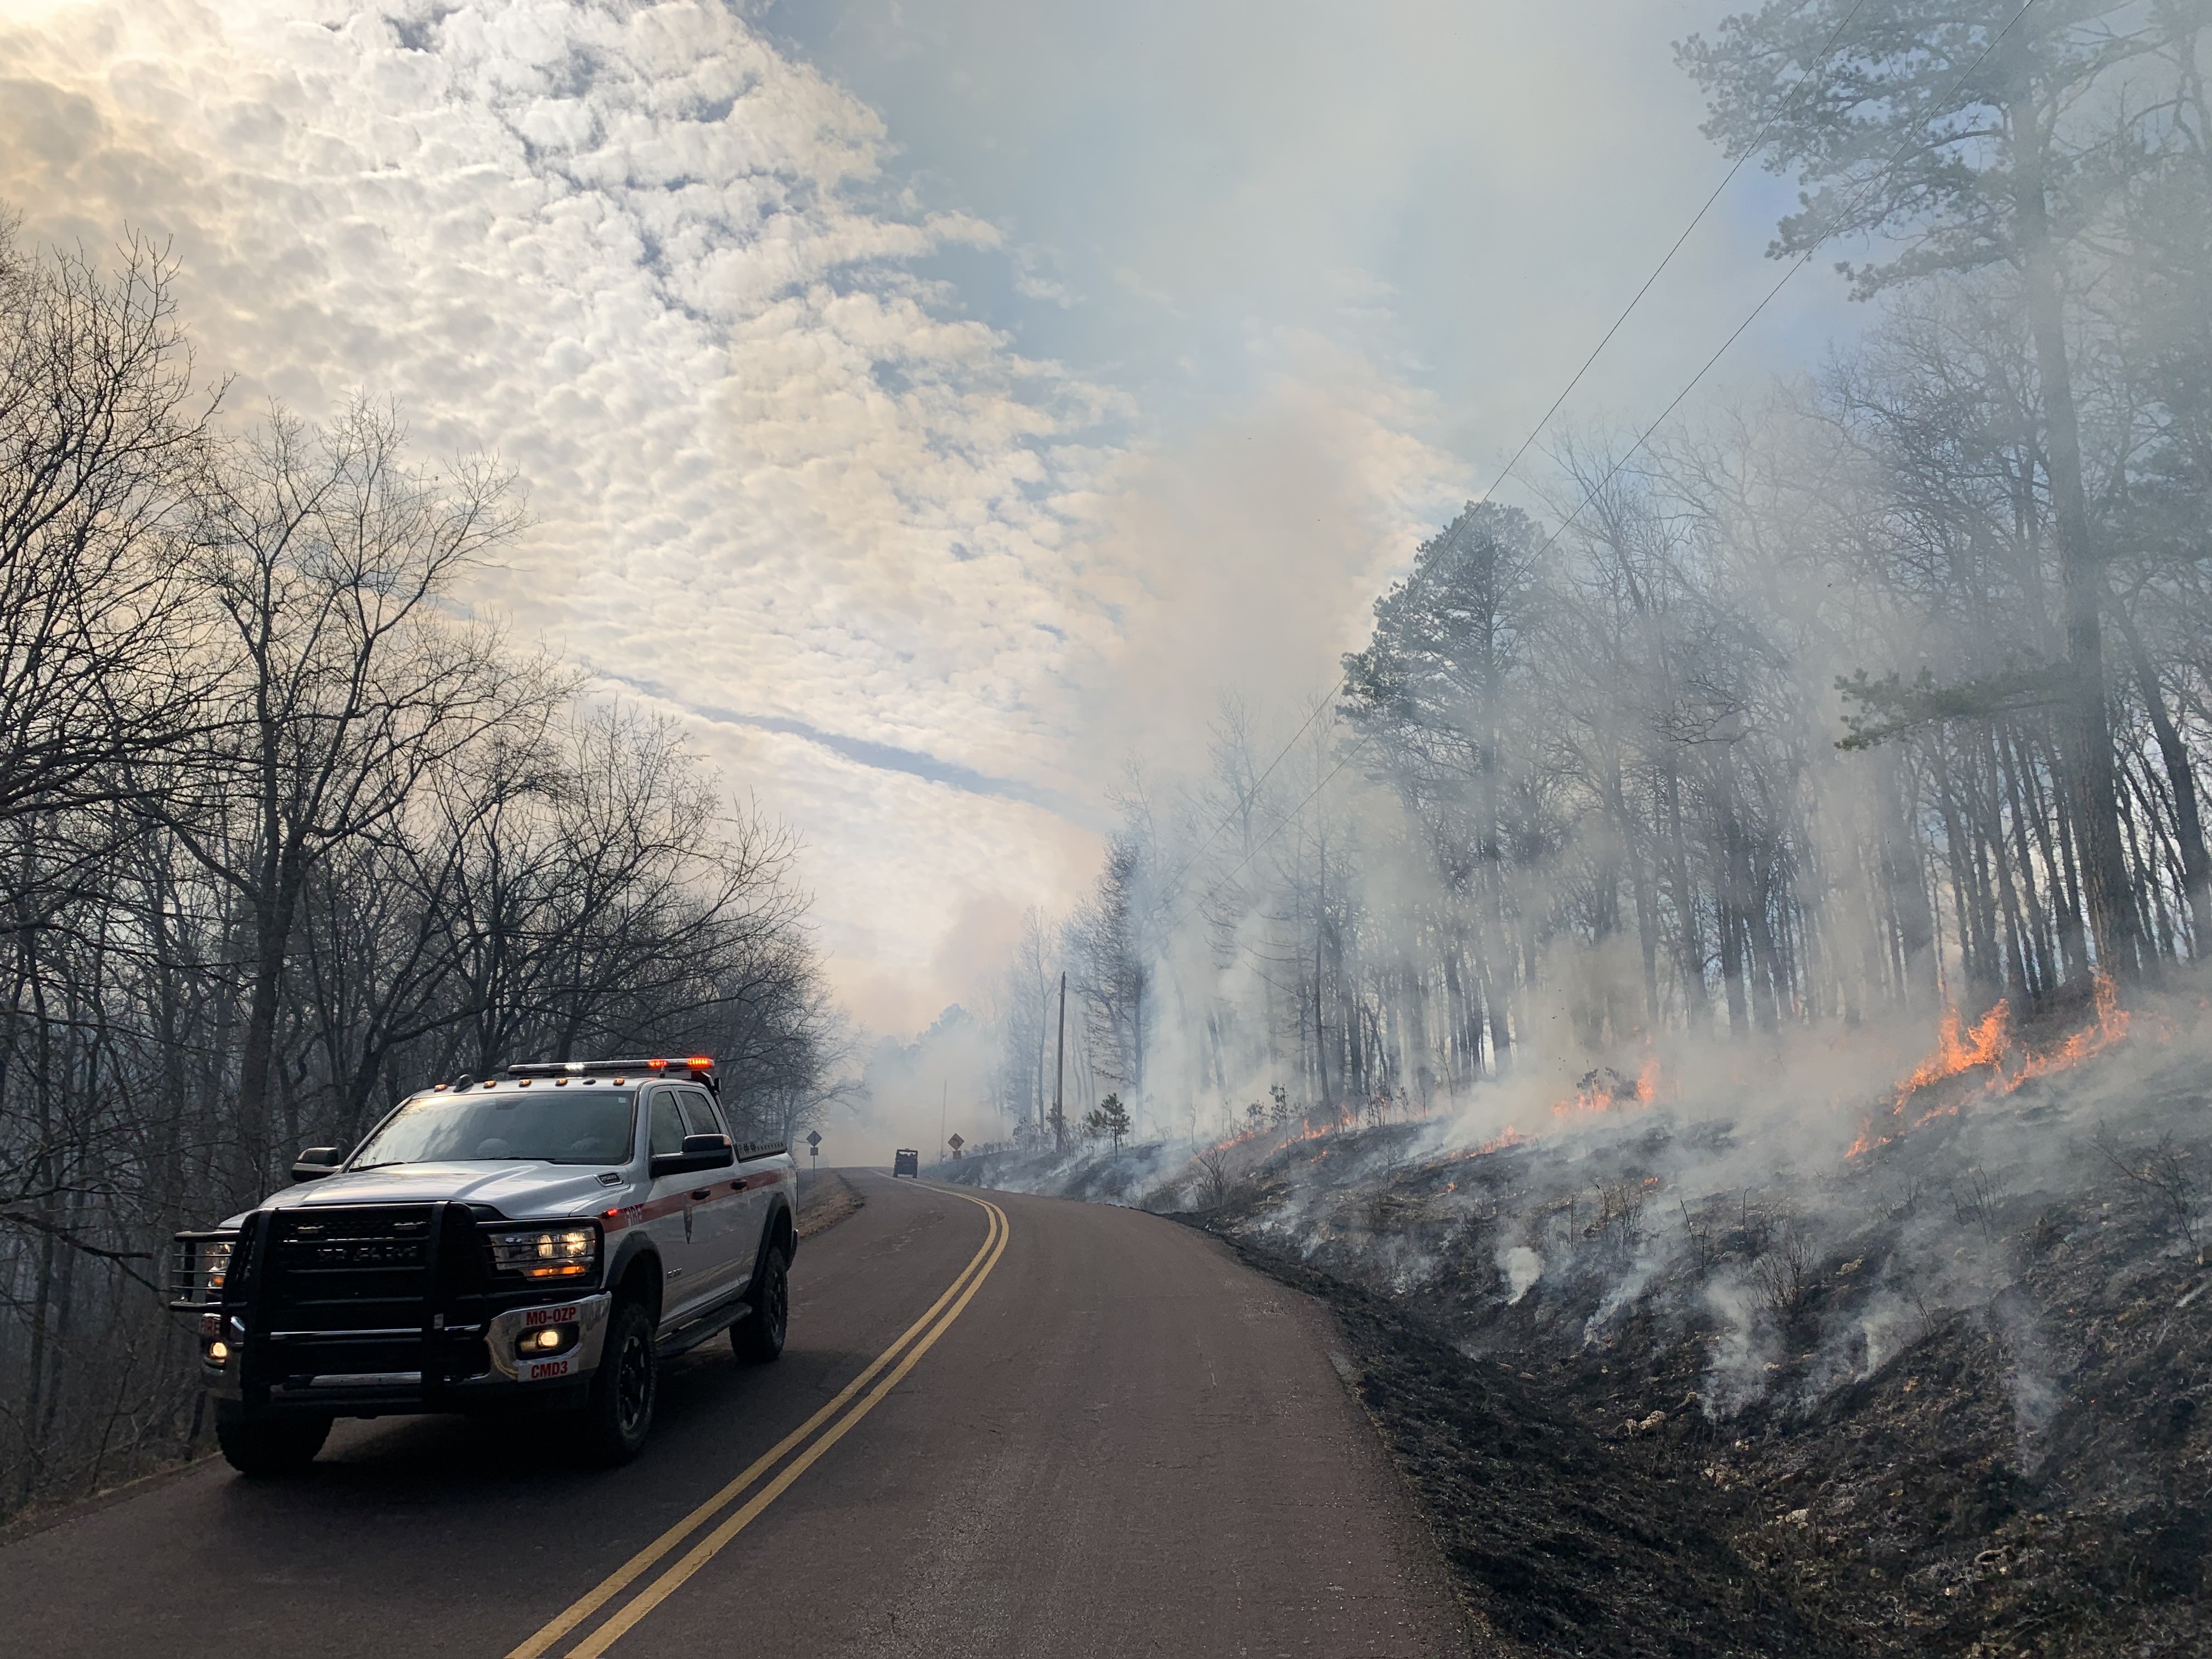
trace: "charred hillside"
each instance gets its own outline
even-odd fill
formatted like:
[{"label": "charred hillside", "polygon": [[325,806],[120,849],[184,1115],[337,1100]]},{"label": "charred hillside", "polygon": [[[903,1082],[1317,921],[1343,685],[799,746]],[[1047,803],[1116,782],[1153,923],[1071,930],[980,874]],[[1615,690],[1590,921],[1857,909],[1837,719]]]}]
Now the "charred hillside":
[{"label": "charred hillside", "polygon": [[2099,1040],[2097,1024],[2019,1037],[2007,1072],[1989,1060],[1922,1068],[1854,1148],[1827,1168],[1770,1164],[1771,1129],[1635,1103],[1553,1133],[1444,1151],[1425,1125],[1359,1128],[1273,1146],[1247,1143],[1218,1202],[1193,1218],[1335,1303],[1362,1361],[1361,1391],[1421,1497],[1472,1602],[1495,1627],[1540,1650],[1628,1654],[1821,1651],[2058,1656],[2200,1654],[2212,1637],[2203,1593],[2212,1532],[2212,1312],[2204,1208],[2212,1073],[2194,1040],[2050,1063]]}]

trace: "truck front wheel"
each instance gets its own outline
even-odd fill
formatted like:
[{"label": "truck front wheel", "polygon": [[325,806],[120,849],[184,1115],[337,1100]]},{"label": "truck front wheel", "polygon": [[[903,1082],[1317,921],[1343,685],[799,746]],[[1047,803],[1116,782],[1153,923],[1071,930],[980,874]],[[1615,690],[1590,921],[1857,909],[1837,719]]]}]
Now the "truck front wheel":
[{"label": "truck front wheel", "polygon": [[272,1478],[295,1473],[311,1463],[325,1443],[333,1421],[326,1416],[290,1416],[254,1419],[225,1414],[218,1417],[216,1430],[219,1446],[227,1462],[239,1473],[251,1478]]},{"label": "truck front wheel", "polygon": [[586,1404],[580,1410],[580,1451],[589,1462],[607,1466],[626,1463],[637,1456],[649,1432],[657,1399],[658,1375],[653,1321],[646,1308],[635,1301],[618,1302],[611,1316],[600,1364],[593,1377]]}]

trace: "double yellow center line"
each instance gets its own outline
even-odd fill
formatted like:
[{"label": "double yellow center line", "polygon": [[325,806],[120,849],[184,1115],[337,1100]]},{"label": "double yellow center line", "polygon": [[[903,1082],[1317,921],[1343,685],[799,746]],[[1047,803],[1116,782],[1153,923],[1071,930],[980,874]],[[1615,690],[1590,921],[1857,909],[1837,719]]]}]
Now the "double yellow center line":
[{"label": "double yellow center line", "polygon": [[931,1307],[829,1402],[732,1480],[507,1655],[506,1659],[540,1659],[644,1578],[665,1558],[782,1462],[781,1471],[658,1575],[652,1577],[585,1638],[567,1650],[565,1659],[596,1659],[723,1549],[896,1386],[963,1312],[1005,1249],[1009,1227],[1003,1210],[984,1200],[953,1194],[981,1206],[989,1215],[986,1240],[962,1272]]}]

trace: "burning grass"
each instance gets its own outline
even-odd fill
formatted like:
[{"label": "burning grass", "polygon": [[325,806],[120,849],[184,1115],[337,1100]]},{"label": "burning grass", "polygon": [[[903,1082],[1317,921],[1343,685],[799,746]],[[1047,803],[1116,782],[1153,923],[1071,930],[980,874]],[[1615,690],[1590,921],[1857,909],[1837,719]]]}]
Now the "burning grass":
[{"label": "burning grass", "polygon": [[[1896,1141],[1910,1130],[1960,1113],[1967,1097],[1959,1090],[1943,1088],[1955,1080],[1979,1076],[1981,1096],[2010,1095],[2033,1080],[2063,1073],[2115,1047],[2128,1036],[2134,1018],[2120,1006],[2116,985],[2102,973],[2094,980],[2090,1022],[2038,1048],[2015,1032],[2009,1004],[2000,1000],[1969,1030],[1954,1005],[1944,1013],[1936,1048],[1899,1086],[1883,1125],[1869,1117],[1848,1155],[1856,1158]],[[2161,1024],[2160,1036],[2171,1038],[2171,1025]]]}]

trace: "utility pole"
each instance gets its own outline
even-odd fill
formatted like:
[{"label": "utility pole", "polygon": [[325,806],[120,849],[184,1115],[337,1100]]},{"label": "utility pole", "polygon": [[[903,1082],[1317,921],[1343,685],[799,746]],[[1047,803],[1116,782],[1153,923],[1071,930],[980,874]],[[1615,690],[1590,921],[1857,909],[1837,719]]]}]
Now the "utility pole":
[{"label": "utility pole", "polygon": [[1066,1131],[1063,1096],[1065,1032],[1066,975],[1064,971],[1060,976],[1058,1023],[1055,1063],[1054,1097],[1053,1121],[1056,1153],[1064,1153],[1066,1149]]},{"label": "utility pole", "polygon": [[949,1096],[949,1080],[941,1079],[939,1156],[941,1160],[945,1142],[946,1125]]}]

